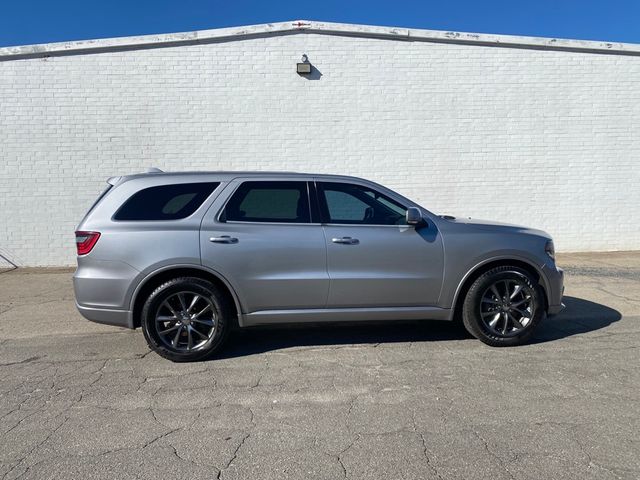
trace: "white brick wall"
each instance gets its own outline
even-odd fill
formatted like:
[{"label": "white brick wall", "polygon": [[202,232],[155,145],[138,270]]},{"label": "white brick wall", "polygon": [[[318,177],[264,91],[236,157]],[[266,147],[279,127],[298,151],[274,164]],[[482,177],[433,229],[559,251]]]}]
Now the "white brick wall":
[{"label": "white brick wall", "polygon": [[[554,235],[558,251],[640,249],[640,57],[632,55],[426,42],[308,32],[247,38],[217,43],[22,59],[0,61],[0,254],[20,265],[65,265],[74,263],[74,228],[110,176],[141,171],[152,165],[168,170],[287,170],[349,174],[371,178],[412,197],[434,212],[493,219],[541,228]],[[323,76],[313,81],[296,75],[295,64],[305,52]]]}]

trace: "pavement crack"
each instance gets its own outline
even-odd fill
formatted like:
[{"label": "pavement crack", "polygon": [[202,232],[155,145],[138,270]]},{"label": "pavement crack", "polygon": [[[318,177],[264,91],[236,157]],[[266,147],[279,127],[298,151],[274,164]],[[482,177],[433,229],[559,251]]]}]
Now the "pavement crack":
[{"label": "pavement crack", "polygon": [[515,480],[515,478],[506,465],[502,459],[490,449],[487,440],[478,432],[473,429],[471,431],[482,443],[486,451],[502,468],[508,475],[511,479]]},{"label": "pavement crack", "polygon": [[640,303],[640,300],[616,293],[610,291],[601,285],[599,285],[595,287],[595,288],[605,294],[624,300],[628,302],[637,304]]},{"label": "pavement crack", "polygon": [[348,478],[348,472],[342,458],[344,454],[354,446],[357,441],[361,438],[361,434],[358,433],[352,441],[342,450],[336,455],[337,461],[341,467],[343,472],[344,478]]},{"label": "pavement crack", "polygon": [[14,362],[0,364],[0,367],[3,367],[17,365],[23,364],[30,363],[39,359],[43,357],[35,356],[34,356],[23,360]]},{"label": "pavement crack", "polygon": [[[42,440],[29,449],[28,452],[23,455],[12,468],[5,473],[2,478],[3,480],[18,467],[35,451],[48,441],[58,430],[64,426],[71,416],[67,415],[62,422],[46,435],[46,437]],[[18,476],[21,476],[28,472],[31,467],[29,465],[26,470]]]},{"label": "pavement crack", "polygon": [[148,351],[142,354],[135,354],[134,358],[138,360],[146,358],[149,354],[154,353],[153,349]]},{"label": "pavement crack", "polygon": [[[171,442],[167,442],[167,444],[172,450],[175,457],[181,461],[183,461],[200,468],[212,468],[210,467],[216,468],[216,472],[220,471],[214,466],[206,464],[201,464],[190,459],[184,457],[180,455],[177,449]],[[219,473],[215,474],[218,475]]]},{"label": "pavement crack", "polygon": [[158,435],[151,440],[144,444],[141,448],[141,450],[143,450],[155,443],[161,440],[171,434],[175,432],[180,430],[180,428],[173,428],[159,435]]},{"label": "pavement crack", "polygon": [[581,452],[586,458],[588,467],[594,467],[607,472],[613,475],[617,478],[621,478],[616,472],[600,464],[595,462],[590,454],[579,439],[579,435],[575,432],[576,425],[572,425],[569,429],[572,433],[573,440],[574,440]]},{"label": "pavement crack", "polygon": [[438,479],[443,480],[443,478],[435,466],[432,462],[430,457],[428,453],[427,443],[425,437],[423,433],[418,433],[422,443],[423,453],[426,460],[427,465],[432,472]]},{"label": "pavement crack", "polygon": [[416,417],[416,413],[415,408],[412,412],[412,429],[415,434],[418,435],[421,440],[423,452],[427,465],[432,472],[437,478],[442,480],[443,478],[440,474],[435,466],[432,462],[430,457],[428,453],[427,443],[424,435],[422,432],[418,432],[417,427]]},{"label": "pavement crack", "polygon": [[230,460],[226,463],[224,467],[219,470],[216,478],[219,480],[222,478],[222,474],[231,466],[238,456],[239,451],[245,443],[248,438],[250,437],[251,433],[246,433],[243,437],[234,451]]}]

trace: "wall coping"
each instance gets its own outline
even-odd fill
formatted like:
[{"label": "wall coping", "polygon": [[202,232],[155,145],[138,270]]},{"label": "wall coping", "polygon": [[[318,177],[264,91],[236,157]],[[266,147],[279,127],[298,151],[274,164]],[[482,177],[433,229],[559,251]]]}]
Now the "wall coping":
[{"label": "wall coping", "polygon": [[124,50],[133,50],[231,41],[254,37],[302,33],[312,33],[345,36],[367,37],[401,41],[415,41],[543,50],[553,50],[640,56],[640,44],[507,35],[486,34],[391,27],[295,20],[293,21],[185,32],[84,40],[42,44],[4,47],[0,48],[0,61],[53,56],[85,54]]}]

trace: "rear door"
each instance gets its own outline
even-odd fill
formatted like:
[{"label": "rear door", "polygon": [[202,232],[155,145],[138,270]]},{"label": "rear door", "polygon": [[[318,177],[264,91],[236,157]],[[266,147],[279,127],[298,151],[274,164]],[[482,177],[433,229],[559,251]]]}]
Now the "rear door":
[{"label": "rear door", "polygon": [[327,245],[327,262],[330,279],[330,289],[327,308],[351,307],[431,306],[437,304],[442,284],[443,268],[443,248],[439,232],[433,223],[417,229],[406,224],[405,217],[407,206],[374,188],[367,185],[340,181],[324,182],[319,179],[315,182]]},{"label": "rear door", "polygon": [[221,274],[232,284],[240,299],[245,313],[267,310],[276,310],[302,308],[322,308],[326,305],[329,283],[326,267],[326,250],[323,231],[319,222],[313,223],[309,198],[309,183],[303,179],[240,178],[233,180],[209,211],[202,224],[200,241],[202,263]]}]

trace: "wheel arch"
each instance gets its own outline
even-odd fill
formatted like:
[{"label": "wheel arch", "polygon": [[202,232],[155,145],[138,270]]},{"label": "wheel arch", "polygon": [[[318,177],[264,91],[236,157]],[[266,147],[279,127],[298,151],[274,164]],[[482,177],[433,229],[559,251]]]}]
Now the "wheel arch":
[{"label": "wheel arch", "polygon": [[236,321],[240,323],[240,319],[242,310],[239,298],[230,283],[220,274],[204,268],[198,265],[175,265],[156,270],[145,277],[138,285],[134,291],[132,296],[130,305],[131,319],[130,323],[134,329],[141,326],[141,321],[140,316],[146,298],[157,286],[170,279],[182,276],[196,277],[209,281],[215,285],[230,299],[235,311]]},{"label": "wheel arch", "polygon": [[524,259],[513,257],[502,257],[498,258],[488,259],[476,265],[471,269],[467,273],[460,282],[456,290],[453,303],[452,314],[453,319],[460,318],[463,303],[467,293],[474,281],[486,272],[500,266],[511,266],[520,268],[532,274],[542,288],[544,303],[544,309],[547,310],[549,305],[548,296],[548,285],[547,280],[541,269],[534,264]]}]

